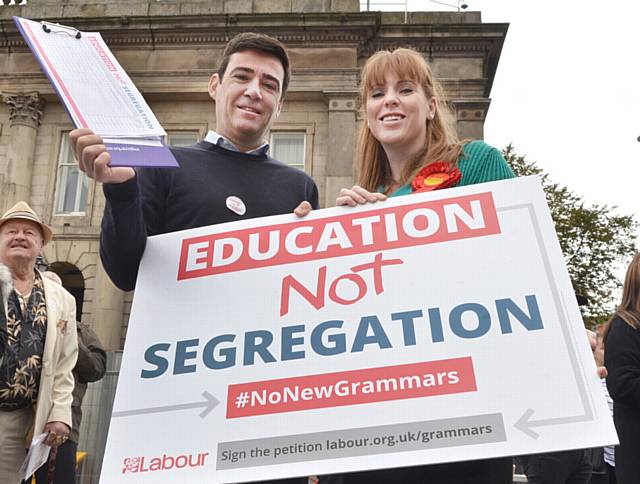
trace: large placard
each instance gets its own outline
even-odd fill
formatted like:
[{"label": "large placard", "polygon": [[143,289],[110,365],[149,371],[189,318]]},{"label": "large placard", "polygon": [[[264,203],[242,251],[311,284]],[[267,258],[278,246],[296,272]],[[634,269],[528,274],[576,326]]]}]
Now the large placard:
[{"label": "large placard", "polygon": [[151,482],[233,482],[485,458],[612,444],[616,437],[543,192],[536,176],[391,199],[362,207],[319,210],[301,220],[291,214],[194,229],[150,238],[144,255],[134,299],[101,478],[102,483]]}]

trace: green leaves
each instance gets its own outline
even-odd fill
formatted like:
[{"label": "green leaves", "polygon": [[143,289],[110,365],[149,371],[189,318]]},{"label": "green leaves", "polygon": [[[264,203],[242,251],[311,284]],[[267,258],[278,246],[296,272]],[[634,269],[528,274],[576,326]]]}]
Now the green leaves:
[{"label": "green leaves", "polygon": [[616,272],[635,252],[635,232],[638,226],[632,215],[618,215],[614,207],[587,204],[582,197],[572,192],[566,187],[552,182],[547,174],[533,162],[529,162],[524,156],[518,155],[511,144],[502,150],[505,158],[517,176],[536,175],[541,176],[543,186],[561,247],[574,288],[576,293],[584,296],[590,301],[583,314],[586,326],[591,327],[608,319],[615,307],[614,295],[621,284],[617,277]]}]

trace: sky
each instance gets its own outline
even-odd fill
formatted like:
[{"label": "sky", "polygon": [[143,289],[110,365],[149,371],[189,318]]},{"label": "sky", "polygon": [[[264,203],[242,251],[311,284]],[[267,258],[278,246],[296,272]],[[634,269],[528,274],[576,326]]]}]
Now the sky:
[{"label": "sky", "polygon": [[[518,154],[524,155],[548,173],[553,181],[566,185],[590,204],[617,206],[616,213],[635,216],[640,223],[640,62],[640,2],[619,0],[610,2],[547,0],[467,0],[468,11],[481,11],[483,23],[510,23],[491,93],[491,103],[485,125],[485,141],[499,149],[512,142]],[[408,0],[408,10],[437,11],[457,11],[428,0]],[[456,0],[447,2],[457,6]]]}]

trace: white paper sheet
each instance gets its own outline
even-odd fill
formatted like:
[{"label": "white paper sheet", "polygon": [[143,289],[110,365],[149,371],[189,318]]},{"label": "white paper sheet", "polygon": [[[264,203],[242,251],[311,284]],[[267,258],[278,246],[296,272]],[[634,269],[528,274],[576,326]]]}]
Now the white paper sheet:
[{"label": "white paper sheet", "polygon": [[17,26],[67,110],[75,126],[79,128],[88,128],[104,138],[107,149],[111,155],[111,166],[177,167],[177,162],[162,140],[165,132],[143,97],[103,40],[98,32],[81,32],[73,28],[47,22],[37,22],[18,17],[13,17]]},{"label": "white paper sheet", "polygon": [[44,433],[33,437],[28,453],[19,471],[20,476],[23,481],[33,475],[35,471],[47,462],[51,448],[50,446],[44,443],[47,437],[48,433]]},{"label": "white paper sheet", "polygon": [[54,27],[49,33],[45,32],[39,22],[19,18],[18,22],[44,68],[48,72],[56,90],[68,101],[67,106],[77,127],[88,127],[98,134],[116,137],[122,136],[133,137],[158,137],[166,134],[142,96],[102,39],[99,32],[82,32],[80,38],[76,38],[65,31],[56,31]]}]

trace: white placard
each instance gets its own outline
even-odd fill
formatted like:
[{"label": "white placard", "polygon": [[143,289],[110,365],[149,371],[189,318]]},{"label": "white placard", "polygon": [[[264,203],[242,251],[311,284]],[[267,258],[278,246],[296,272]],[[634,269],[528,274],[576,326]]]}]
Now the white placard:
[{"label": "white placard", "polygon": [[133,305],[101,479],[102,483],[151,482],[235,482],[443,462],[600,446],[617,442],[615,433],[539,180],[530,177],[396,198],[362,207],[319,210],[304,219],[283,215],[195,229],[150,238],[143,258]]}]

